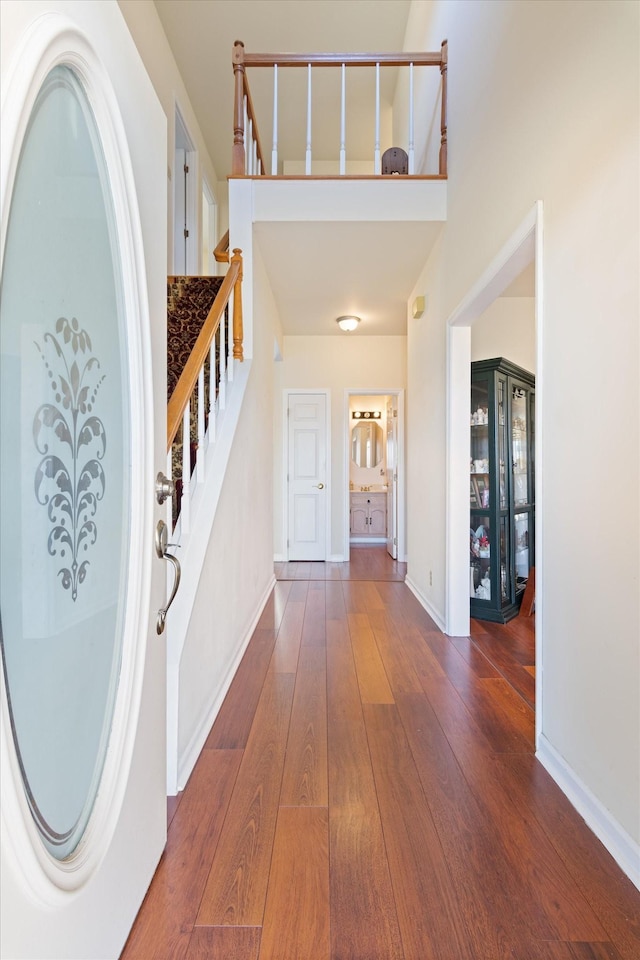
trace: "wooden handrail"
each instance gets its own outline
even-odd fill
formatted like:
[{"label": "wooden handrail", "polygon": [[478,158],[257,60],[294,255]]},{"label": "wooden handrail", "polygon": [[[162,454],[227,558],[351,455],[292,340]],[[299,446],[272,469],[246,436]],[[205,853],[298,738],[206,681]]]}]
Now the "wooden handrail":
[{"label": "wooden handrail", "polygon": [[439,176],[447,177],[447,81],[448,43],[445,39],[439,52],[371,53],[367,52],[335,53],[325,52],[304,54],[290,53],[247,53],[241,41],[234,41],[232,60],[235,82],[234,109],[234,134],[231,177],[245,177],[245,148],[244,105],[246,96],[247,116],[252,120],[252,130],[262,174],[267,173],[258,131],[257,122],[246,74],[246,67],[305,67],[309,66],[326,67],[346,66],[354,67],[399,66],[439,66],[442,78],[441,109],[441,143],[439,157]]},{"label": "wooden handrail", "polygon": [[228,229],[216,246],[213,252],[214,258],[218,263],[228,263],[230,258],[229,255],[229,232]]},{"label": "wooden handrail", "polygon": [[233,333],[233,358],[243,361],[242,335],[242,296],[241,292],[242,274],[242,263],[241,250],[235,247],[229,268],[190,355],[180,376],[169,401],[167,411],[167,450],[170,450],[181,423],[184,413],[199,377],[199,373],[205,362],[232,292],[234,292]]},{"label": "wooden handrail", "polygon": [[346,65],[346,66],[375,67],[377,63],[383,66],[407,66],[412,63],[416,66],[429,65],[440,66],[442,62],[442,52],[374,53],[329,53],[325,52],[308,54],[286,53],[267,54],[263,53],[244,53],[243,62],[245,67],[267,67],[277,65],[281,67],[304,67],[308,65],[328,67]]}]

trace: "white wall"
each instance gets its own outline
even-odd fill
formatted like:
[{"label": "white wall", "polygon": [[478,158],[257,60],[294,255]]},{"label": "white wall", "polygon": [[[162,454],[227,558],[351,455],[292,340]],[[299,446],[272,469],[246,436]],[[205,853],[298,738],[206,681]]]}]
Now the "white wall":
[{"label": "white wall", "polygon": [[167,172],[168,222],[167,226],[168,248],[167,273],[173,273],[173,194],[175,139],[175,110],[177,104],[198,153],[198,169],[196,173],[197,216],[199,237],[202,233],[201,212],[202,178],[205,177],[218,206],[218,236],[222,235],[227,227],[228,209],[226,183],[219,182],[186,90],[154,4],[152,0],[118,0],[119,5],[166,115],[168,128],[167,157]]},{"label": "white wall", "polygon": [[[409,325],[409,502],[410,530],[409,569],[426,593],[431,560],[444,569],[443,497],[436,481],[430,497],[420,496],[420,476],[427,453],[417,455],[416,409],[424,410],[421,426],[431,470],[443,475],[446,466],[443,423],[446,320],[538,199],[544,204],[542,369],[537,370],[542,412],[543,489],[538,491],[538,518],[545,571],[538,624],[544,668],[541,750],[554,755],[566,779],[565,788],[573,784],[609,833],[631,852],[640,838],[640,643],[638,562],[640,541],[638,411],[639,256],[638,185],[638,4],[631,2],[538,2],[534,0],[437,0],[431,4],[413,3],[405,48],[435,48],[446,35],[449,41],[449,148],[448,223],[412,296],[424,292],[427,278],[432,277],[428,309],[417,325]],[[597,469],[582,471],[586,453]],[[590,415],[576,415],[576,397]],[[601,50],[608,50],[606,66],[599,67]],[[427,366],[435,376],[423,378]]]},{"label": "white wall", "polygon": [[348,507],[348,483],[345,470],[346,432],[348,427],[345,414],[345,390],[359,391],[404,389],[406,381],[406,337],[382,337],[360,336],[355,333],[342,336],[284,336],[283,359],[276,365],[274,435],[274,549],[276,556],[285,556],[283,503],[285,484],[283,465],[284,449],[283,424],[283,390],[288,389],[302,389],[309,392],[322,389],[331,390],[331,477],[330,481],[331,529],[330,558],[348,559],[348,545],[345,541],[345,512]]},{"label": "white wall", "polygon": [[211,710],[231,678],[229,671],[247,641],[273,581],[272,501],[273,455],[272,439],[273,381],[274,372],[273,343],[279,322],[259,251],[253,252],[254,335],[255,354],[226,472],[180,663],[179,698],[178,757],[189,768],[212,722]]},{"label": "white wall", "polygon": [[486,359],[501,356],[535,374],[536,366],[536,351],[534,299],[529,297],[499,297],[473,324],[471,330],[471,361]]}]

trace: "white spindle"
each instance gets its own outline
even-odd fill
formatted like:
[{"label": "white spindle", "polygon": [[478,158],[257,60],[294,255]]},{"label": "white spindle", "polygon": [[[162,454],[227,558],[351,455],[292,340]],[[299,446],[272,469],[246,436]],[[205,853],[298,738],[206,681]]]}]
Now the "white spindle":
[{"label": "white spindle", "polygon": [[209,355],[209,400],[208,423],[208,444],[214,443],[216,439],[216,408],[215,404],[216,396],[216,363],[215,336],[211,344]]},{"label": "white spindle", "polygon": [[247,172],[250,177],[253,173],[254,147],[253,130],[253,122],[250,118],[248,128],[247,158],[248,167]]},{"label": "white spindle", "polygon": [[410,175],[414,174],[414,84],[414,65],[410,62],[409,69],[409,131],[408,154],[408,172]]},{"label": "white spindle", "polygon": [[219,384],[218,409],[221,411],[225,409],[226,401],[226,379],[227,381],[225,323],[225,315],[223,314],[219,327]]},{"label": "white spindle", "polygon": [[273,116],[273,137],[272,148],[271,175],[276,177],[278,166],[278,66],[274,63],[274,83]]},{"label": "white spindle", "polygon": [[249,152],[250,142],[248,126],[248,113],[247,98],[245,94],[244,99],[244,129],[245,141],[244,145],[245,149],[245,174],[248,174],[249,158]]},{"label": "white spindle", "polygon": [[235,288],[234,286],[226,311],[226,322],[227,328],[226,332],[227,350],[227,358],[226,362],[227,370],[227,380],[229,384],[234,380],[234,370],[235,362],[233,356],[233,307],[235,300]]},{"label": "white spindle", "polygon": [[306,156],[305,171],[306,175],[311,175],[311,64],[308,64],[308,80],[307,103],[307,128],[306,151]]},{"label": "white spindle", "polygon": [[375,133],[374,156],[374,174],[379,175],[381,172],[380,134],[380,64],[376,63],[376,92],[375,115]]},{"label": "white spindle", "polygon": [[253,139],[253,156],[252,171],[255,176],[259,176],[261,171],[260,172],[260,167],[258,155],[258,147],[257,140]]},{"label": "white spindle", "polygon": [[344,175],[346,171],[346,67],[344,63],[341,66],[341,116],[340,139],[340,152],[339,169],[340,175]]},{"label": "white spindle", "polygon": [[200,369],[198,379],[197,402],[197,440],[196,463],[196,476],[198,484],[204,482],[204,453],[205,431],[205,385],[204,364]]},{"label": "white spindle", "polygon": [[189,520],[191,473],[190,428],[190,405],[188,402],[183,415],[182,438],[183,445],[182,482],[182,495],[180,505],[181,527],[181,533],[185,534],[189,532]]}]

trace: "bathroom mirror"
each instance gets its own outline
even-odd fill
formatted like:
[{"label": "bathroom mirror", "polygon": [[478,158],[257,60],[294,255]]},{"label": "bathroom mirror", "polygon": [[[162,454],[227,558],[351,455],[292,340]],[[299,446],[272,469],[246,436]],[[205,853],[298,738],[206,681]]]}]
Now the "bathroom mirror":
[{"label": "bathroom mirror", "polygon": [[369,468],[374,467],[381,463],[383,458],[383,432],[380,424],[370,421],[366,422],[362,421],[355,425],[352,431],[351,452],[352,459],[357,466]]}]

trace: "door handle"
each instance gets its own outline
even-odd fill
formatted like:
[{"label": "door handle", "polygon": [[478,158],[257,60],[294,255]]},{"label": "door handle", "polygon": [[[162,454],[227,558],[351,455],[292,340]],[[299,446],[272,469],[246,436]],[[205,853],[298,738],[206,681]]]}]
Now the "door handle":
[{"label": "door handle", "polygon": [[175,482],[166,477],[162,472],[158,472],[156,479],[155,489],[157,504],[162,505],[169,497],[173,497],[175,493]]},{"label": "door handle", "polygon": [[160,520],[156,528],[155,539],[155,548],[158,558],[167,560],[173,565],[175,573],[175,577],[172,591],[165,606],[158,611],[156,623],[157,634],[161,635],[165,628],[167,613],[175,597],[181,581],[181,567],[178,558],[168,552],[168,529],[164,521]]},{"label": "door handle", "polygon": [[321,490],[324,489],[324,485],[321,481],[321,483],[314,485],[314,487]]}]

